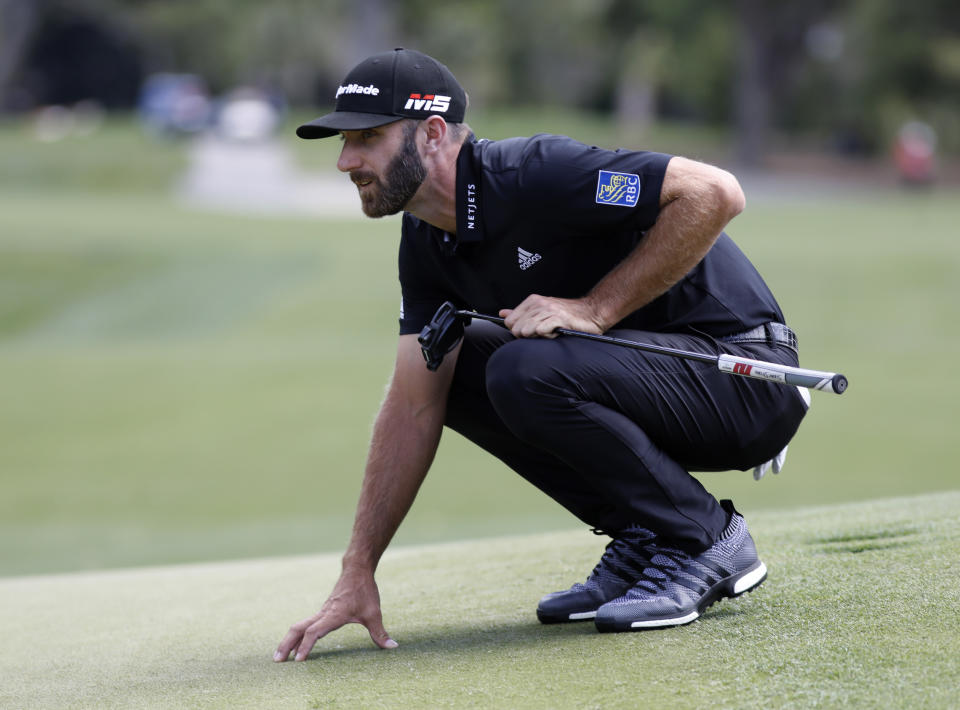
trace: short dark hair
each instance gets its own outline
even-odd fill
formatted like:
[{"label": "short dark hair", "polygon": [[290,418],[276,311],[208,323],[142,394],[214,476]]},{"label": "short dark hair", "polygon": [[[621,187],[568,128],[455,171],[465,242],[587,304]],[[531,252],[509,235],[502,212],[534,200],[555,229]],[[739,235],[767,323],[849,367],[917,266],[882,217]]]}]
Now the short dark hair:
[{"label": "short dark hair", "polygon": [[464,122],[459,123],[448,123],[450,138],[456,142],[462,142],[466,135],[471,132],[469,125]]},{"label": "short dark hair", "polygon": [[[466,135],[473,131],[466,122],[447,122],[448,130],[448,140],[455,142],[462,142]],[[409,139],[412,134],[424,119],[407,118],[400,121],[403,125],[405,139]]]}]

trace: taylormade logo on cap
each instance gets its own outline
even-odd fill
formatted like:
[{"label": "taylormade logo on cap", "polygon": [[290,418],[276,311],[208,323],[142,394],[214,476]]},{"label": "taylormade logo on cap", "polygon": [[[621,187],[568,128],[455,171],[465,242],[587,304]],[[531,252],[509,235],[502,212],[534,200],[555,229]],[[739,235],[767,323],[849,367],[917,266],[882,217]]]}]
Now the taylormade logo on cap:
[{"label": "taylormade logo on cap", "polygon": [[373,85],[366,86],[362,86],[355,84],[350,84],[346,86],[339,86],[335,98],[339,98],[343,94],[363,94],[377,96],[380,92],[379,88]]}]

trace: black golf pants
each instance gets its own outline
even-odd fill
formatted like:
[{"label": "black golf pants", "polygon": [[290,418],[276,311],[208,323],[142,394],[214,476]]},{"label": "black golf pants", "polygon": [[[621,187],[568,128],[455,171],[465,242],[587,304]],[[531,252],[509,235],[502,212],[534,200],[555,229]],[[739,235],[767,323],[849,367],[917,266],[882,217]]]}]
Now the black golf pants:
[{"label": "black golf pants", "polygon": [[[716,366],[572,337],[516,339],[502,327],[476,320],[466,330],[450,393],[446,424],[498,458],[589,525],[613,534],[631,525],[641,525],[694,555],[712,545],[727,524],[727,514],[690,471],[745,470],[773,458],[792,439],[807,408],[797,388],[720,373]],[[787,348],[764,344],[730,345],[693,335],[614,330],[610,336],[716,355],[720,351],[796,366],[796,355]]]}]

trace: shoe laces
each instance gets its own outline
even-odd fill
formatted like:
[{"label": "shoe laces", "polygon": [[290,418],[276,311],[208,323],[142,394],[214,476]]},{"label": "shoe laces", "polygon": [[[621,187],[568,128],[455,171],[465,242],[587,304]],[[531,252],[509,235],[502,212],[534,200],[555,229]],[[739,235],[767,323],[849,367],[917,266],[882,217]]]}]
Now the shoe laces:
[{"label": "shoe laces", "polygon": [[[645,549],[655,538],[655,534],[643,528],[633,527],[616,534],[606,546],[602,556],[588,577],[584,586],[595,586],[608,581],[612,581],[634,583],[651,563]],[[607,533],[594,529],[595,534],[602,535]]]},{"label": "shoe laces", "polygon": [[674,594],[680,589],[684,588],[695,594],[701,594],[732,572],[732,568],[707,554],[716,548],[719,542],[705,552],[694,557],[678,549],[655,544],[647,546],[650,553],[650,565],[644,571],[631,592],[643,596],[645,592],[656,595],[661,593]]},{"label": "shoe laces", "polygon": [[668,584],[677,580],[681,573],[691,574],[691,565],[695,560],[689,555],[681,550],[651,543],[648,547],[649,557],[649,565],[643,572],[638,582],[637,586],[654,593],[666,590]]}]

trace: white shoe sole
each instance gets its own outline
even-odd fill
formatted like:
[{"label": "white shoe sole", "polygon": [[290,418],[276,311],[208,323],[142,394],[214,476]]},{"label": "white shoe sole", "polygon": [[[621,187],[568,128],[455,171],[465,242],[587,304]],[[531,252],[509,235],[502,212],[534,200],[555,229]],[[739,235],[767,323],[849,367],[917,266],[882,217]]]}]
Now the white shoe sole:
[{"label": "white shoe sole", "polygon": [[723,599],[737,597],[756,588],[766,579],[767,569],[764,563],[758,559],[756,566],[745,573],[730,584],[729,578],[718,583],[705,595],[696,609],[680,616],[632,621],[628,628],[601,618],[598,629],[603,632],[662,628],[685,625],[691,623],[700,617],[702,613],[714,603]]}]

